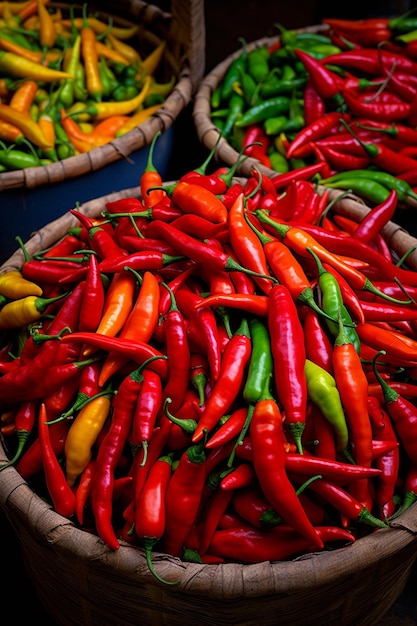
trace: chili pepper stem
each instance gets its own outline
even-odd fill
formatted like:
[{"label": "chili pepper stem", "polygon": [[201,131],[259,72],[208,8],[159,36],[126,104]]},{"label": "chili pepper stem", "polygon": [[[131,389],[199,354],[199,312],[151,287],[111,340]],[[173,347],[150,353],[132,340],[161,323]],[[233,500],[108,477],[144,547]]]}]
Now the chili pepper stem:
[{"label": "chili pepper stem", "polygon": [[167,585],[177,585],[181,582],[179,580],[175,581],[168,581],[164,579],[155,571],[152,560],[152,550],[153,546],[157,543],[158,539],[156,538],[151,538],[145,537],[141,542],[145,552],[147,564],[152,575],[160,582]]}]

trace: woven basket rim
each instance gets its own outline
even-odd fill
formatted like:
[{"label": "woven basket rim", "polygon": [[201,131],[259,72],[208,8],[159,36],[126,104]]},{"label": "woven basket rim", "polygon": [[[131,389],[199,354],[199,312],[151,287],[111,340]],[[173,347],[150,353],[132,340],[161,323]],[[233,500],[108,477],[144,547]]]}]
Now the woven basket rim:
[{"label": "woven basket rim", "polygon": [[[147,120],[124,135],[100,147],[95,148],[87,152],[46,165],[0,173],[0,191],[21,188],[33,189],[40,186],[53,184],[91,172],[120,159],[127,159],[131,153],[147,146],[158,131],[164,132],[171,127],[183,109],[190,103],[202,77],[205,59],[205,45],[204,4],[202,0],[172,0],[170,13],[163,12],[159,7],[136,0],[129,0],[133,11],[135,6],[146,7],[162,17],[171,16],[171,28],[177,32],[189,21],[192,32],[185,34],[191,48],[187,51],[187,56],[176,60],[180,65],[176,84],[159,109]],[[180,15],[180,7],[185,17]],[[67,3],[57,2],[61,6]],[[131,24],[135,22],[132,16]]]}]

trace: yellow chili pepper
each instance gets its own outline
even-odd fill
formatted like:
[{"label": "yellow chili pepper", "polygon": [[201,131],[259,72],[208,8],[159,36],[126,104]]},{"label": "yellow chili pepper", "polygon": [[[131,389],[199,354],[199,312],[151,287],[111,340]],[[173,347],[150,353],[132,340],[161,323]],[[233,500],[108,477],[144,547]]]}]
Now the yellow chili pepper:
[{"label": "yellow chili pepper", "polygon": [[[138,25],[133,25],[130,27],[121,27],[111,26],[110,32],[119,39],[123,40],[127,40],[133,37],[138,31]],[[99,35],[109,31],[109,25],[96,18],[88,17],[87,20],[89,26],[93,29],[95,33]],[[83,27],[84,21],[82,17],[73,19],[74,26],[79,30]],[[71,28],[72,24],[71,20],[62,20],[62,25]]]},{"label": "yellow chili pepper", "polygon": [[0,294],[11,300],[22,298],[28,296],[42,296],[43,291],[41,287],[37,284],[24,278],[19,270],[11,270],[0,275]]},{"label": "yellow chili pepper", "polygon": [[0,329],[8,329],[19,328],[35,322],[41,318],[50,304],[66,296],[68,294],[62,294],[52,298],[44,298],[40,296],[33,295],[29,295],[6,303],[0,311]]},{"label": "yellow chili pepper", "polygon": [[20,11],[30,4],[30,0],[18,1],[9,2],[6,0],[0,3],[0,16],[3,16],[5,12],[10,11],[10,13],[16,15],[20,13]]},{"label": "yellow chili pepper", "polygon": [[110,412],[111,404],[111,392],[104,395],[98,395],[89,400],[80,411],[69,429],[65,444],[65,467],[67,480],[70,486],[73,486],[79,476],[83,471],[89,462],[92,456],[92,448],[105,423]]},{"label": "yellow chili pepper", "polygon": [[113,47],[113,49],[123,56],[129,64],[133,65],[141,62],[141,57],[138,51],[130,45],[119,39],[110,31],[106,39],[108,41],[109,45]]},{"label": "yellow chili pepper", "polygon": [[106,45],[101,42],[96,40],[96,46],[97,54],[104,57],[105,59],[119,63],[123,65],[129,65],[129,61],[121,54],[116,50]]},{"label": "yellow chili pepper", "polygon": [[39,19],[39,41],[42,47],[51,48],[55,45],[56,38],[57,32],[56,34],[55,24],[50,13],[47,8],[44,4],[42,0],[37,0],[37,7]]},{"label": "yellow chili pepper", "polygon": [[44,150],[51,150],[54,146],[49,143],[36,121],[31,118],[29,114],[15,110],[8,105],[0,103],[0,119],[17,127],[25,136],[31,142]]},{"label": "yellow chili pepper", "polygon": [[94,104],[80,113],[89,114],[91,119],[100,120],[116,115],[128,115],[132,113],[141,106],[147,95],[151,84],[151,78],[150,76],[145,79],[143,87],[139,94],[137,94],[133,99],[118,102],[118,101],[99,102]]},{"label": "yellow chili pepper", "polygon": [[132,130],[144,122],[148,119],[161,108],[161,104],[156,104],[140,111],[131,117],[116,133],[116,137],[119,137],[123,135]]},{"label": "yellow chili pepper", "polygon": [[142,61],[141,65],[148,75],[152,75],[157,68],[162,58],[167,42],[163,41]]},{"label": "yellow chili pepper", "polygon": [[72,74],[44,66],[41,64],[22,57],[12,52],[0,50],[0,71],[13,76],[29,79],[32,79],[39,82],[45,82],[49,83],[55,81],[68,78],[75,78]]}]

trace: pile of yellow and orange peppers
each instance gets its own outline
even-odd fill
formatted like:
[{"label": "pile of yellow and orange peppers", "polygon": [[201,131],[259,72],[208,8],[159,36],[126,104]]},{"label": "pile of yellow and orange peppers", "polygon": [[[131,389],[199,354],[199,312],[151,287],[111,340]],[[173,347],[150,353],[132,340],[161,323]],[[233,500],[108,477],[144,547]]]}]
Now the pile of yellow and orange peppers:
[{"label": "pile of yellow and orange peppers", "polygon": [[49,0],[25,0],[21,2],[10,2],[0,0],[0,172],[44,165],[83,153],[112,141],[139,125],[160,108],[176,83],[174,72],[168,81],[156,82],[155,73],[161,65],[167,43],[163,39],[143,56],[140,51],[137,34],[139,29],[137,24],[118,26],[111,19],[107,22],[88,10],[87,4],[83,5],[82,14],[78,15],[73,4],[68,6],[68,16],[63,16],[62,9],[49,6]]}]

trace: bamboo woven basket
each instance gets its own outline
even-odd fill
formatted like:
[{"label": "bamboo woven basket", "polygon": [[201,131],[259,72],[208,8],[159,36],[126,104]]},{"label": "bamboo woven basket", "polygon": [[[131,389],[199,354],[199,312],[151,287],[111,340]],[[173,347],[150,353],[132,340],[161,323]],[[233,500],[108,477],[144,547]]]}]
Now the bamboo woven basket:
[{"label": "bamboo woven basket", "polygon": [[[0,262],[6,259],[15,249],[14,239],[17,235],[27,239],[33,231],[48,223],[61,214],[57,208],[65,205],[67,211],[78,202],[82,203],[104,194],[118,191],[138,184],[138,177],[145,166],[150,144],[158,130],[162,135],[155,150],[155,165],[163,174],[167,167],[169,154],[172,150],[174,124],[180,114],[190,102],[204,74],[205,62],[205,33],[204,2],[200,0],[172,0],[170,12],[141,0],[105,0],[99,3],[93,0],[88,6],[92,9],[96,5],[101,19],[106,20],[111,17],[115,25],[124,26],[139,24],[138,43],[143,49],[150,51],[165,39],[167,43],[162,70],[167,81],[173,74],[178,78],[175,86],[159,110],[150,118],[139,126],[108,144],[85,153],[45,166],[0,173],[1,212],[3,227],[0,234]],[[68,4],[51,2],[51,6],[62,8],[63,15],[68,9]],[[81,15],[82,5],[76,5],[77,15]]]},{"label": "bamboo woven basket", "polygon": [[[210,151],[214,150],[214,158],[219,162],[232,166],[236,163],[240,155],[226,139],[222,137],[219,130],[213,122],[211,116],[211,100],[213,93],[220,84],[230,65],[241,53],[241,49],[238,49],[209,72],[201,82],[194,97],[193,118],[199,141]],[[274,177],[278,172],[266,166],[254,157],[248,155],[240,164],[237,170],[237,175],[249,177],[255,166],[264,176]],[[246,47],[248,52],[258,47],[271,46],[280,40],[279,36],[265,37],[248,43]],[[295,33],[315,33],[326,32],[327,27],[324,23],[294,30]],[[399,205],[399,209],[416,208],[417,202],[410,198],[406,204]]]},{"label": "bamboo woven basket", "polygon": [[[153,561],[164,580],[180,580],[179,586],[169,587],[158,582],[149,571],[143,550],[122,542],[116,553],[109,550],[97,536],[78,528],[69,520],[55,513],[48,504],[35,493],[12,466],[0,472],[0,505],[18,538],[28,573],[42,603],[58,624],[65,626],[131,626],[139,624],[149,626],[226,625],[255,626],[261,623],[265,625],[320,626],[324,623],[334,626],[371,626],[378,623],[402,593],[417,558],[417,503],[397,518],[390,528],[377,530],[347,546],[330,551],[309,554],[292,561],[266,562],[248,565],[230,563],[211,565],[187,563],[165,554],[153,552]],[[67,213],[36,232],[26,244],[29,253],[45,248],[64,236],[76,221],[72,213]],[[416,243],[415,239],[399,225],[389,221],[383,230],[392,248],[400,255]],[[107,201],[140,195],[137,186],[84,203],[79,209],[91,216],[98,216]],[[350,215],[362,216],[370,210],[362,203],[348,197],[338,203],[338,211]],[[0,268],[0,272],[22,266],[23,257],[19,249]],[[417,271],[417,251],[408,258],[411,267]],[[0,464],[7,460],[6,448],[0,445]]]}]

